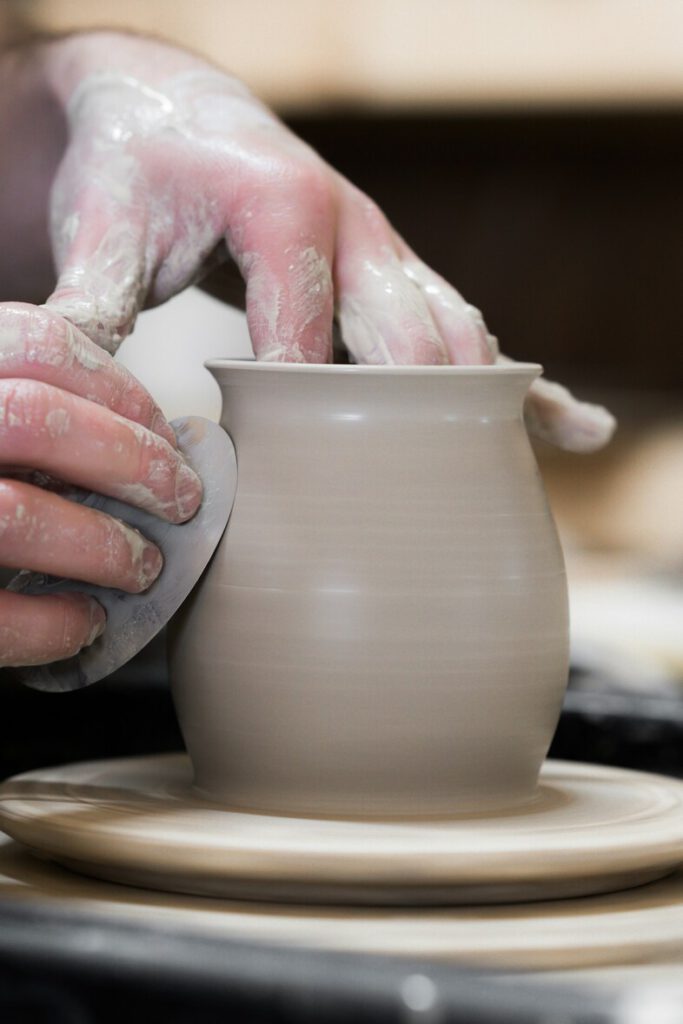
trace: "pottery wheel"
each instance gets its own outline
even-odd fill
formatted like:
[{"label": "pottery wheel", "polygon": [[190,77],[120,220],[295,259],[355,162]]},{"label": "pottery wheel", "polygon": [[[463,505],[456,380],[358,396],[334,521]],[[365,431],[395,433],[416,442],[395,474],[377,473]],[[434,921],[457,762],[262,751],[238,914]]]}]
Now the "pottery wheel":
[{"label": "pottery wheel", "polygon": [[38,852],[82,873],[148,888],[223,897],[285,901],[421,905],[530,901],[607,892],[636,886],[671,873],[683,860],[683,783],[664,777],[598,766],[553,762],[545,764],[535,801],[504,815],[406,821],[293,818],[232,811],[200,800],[191,790],[191,768],[186,755],[160,755],[71,765],[19,775],[0,786],[0,825],[8,834]]},{"label": "pottery wheel", "polygon": [[628,979],[635,981],[635,967],[679,971],[683,955],[683,870],[658,882],[615,894],[543,903],[480,907],[386,908],[305,906],[232,901],[150,891],[82,877],[33,856],[7,838],[0,836],[0,902],[64,910],[107,921],[148,924],[190,935],[206,935],[247,943],[277,944],[329,951],[434,959],[502,971],[523,969],[534,971],[563,971],[580,969],[584,978],[587,968],[628,969]]}]

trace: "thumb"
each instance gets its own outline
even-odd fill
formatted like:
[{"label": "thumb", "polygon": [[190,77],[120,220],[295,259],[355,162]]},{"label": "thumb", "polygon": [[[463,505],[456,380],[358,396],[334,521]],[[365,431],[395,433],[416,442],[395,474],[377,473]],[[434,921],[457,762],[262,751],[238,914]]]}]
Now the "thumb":
[{"label": "thumb", "polygon": [[564,386],[539,378],[531,385],[525,405],[525,421],[530,432],[540,439],[568,451],[587,453],[595,451],[605,446],[610,440],[616,428],[616,420],[608,410],[601,406],[577,400]]},{"label": "thumb", "polygon": [[[146,256],[147,226],[145,212],[130,206],[125,188],[121,187],[118,195],[110,188],[104,188],[98,179],[73,193],[70,188],[69,203],[65,202],[58,177],[53,194],[51,223],[53,243],[58,272],[57,286],[46,302],[48,308],[66,318],[95,342],[112,354],[133,328],[137,314],[144,303],[151,277]],[[62,168],[67,175],[69,168]]]}]

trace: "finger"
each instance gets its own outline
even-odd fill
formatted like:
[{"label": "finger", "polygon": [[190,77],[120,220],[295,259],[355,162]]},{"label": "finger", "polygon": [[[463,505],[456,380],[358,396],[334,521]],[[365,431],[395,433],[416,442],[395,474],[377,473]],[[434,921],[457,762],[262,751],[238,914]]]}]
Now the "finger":
[{"label": "finger", "polygon": [[451,364],[490,364],[496,359],[497,345],[495,338],[489,334],[480,311],[465,300],[455,288],[418,258],[399,237],[397,243],[405,275],[419,287],[423,294],[435,324],[446,346]]},{"label": "finger", "polygon": [[46,305],[67,319],[100,346],[113,354],[133,328],[138,312],[142,308],[153,274],[153,260],[147,261],[148,212],[146,204],[134,202],[137,171],[136,159],[118,148],[108,147],[106,154],[98,155],[82,145],[72,145],[60,170],[53,188],[51,207],[51,229],[58,270],[58,282]]},{"label": "finger", "polygon": [[106,620],[104,609],[92,598],[79,593],[39,596],[30,596],[0,590],[0,666],[38,665],[65,659],[74,655],[89,645],[104,631]]},{"label": "finger", "polygon": [[246,313],[254,351],[258,360],[304,362],[330,362],[332,348],[333,293],[331,273],[335,212],[330,189],[325,177],[317,170],[309,173],[298,171],[293,180],[272,190],[263,201],[238,201],[240,210],[231,221],[227,244],[246,282]]},{"label": "finger", "polygon": [[22,303],[1,303],[0,308],[0,378],[24,378],[38,380],[105,406],[125,417],[148,428],[175,446],[175,434],[154,399],[127,369],[117,362],[63,317],[49,309]]},{"label": "finger", "polygon": [[440,364],[448,362],[448,355],[421,289],[406,276],[396,250],[393,230],[382,213],[368,198],[347,185],[339,220],[334,277],[337,300],[337,314],[344,342],[357,361],[366,363],[425,364]]},{"label": "finger", "polygon": [[540,378],[532,384],[525,405],[525,420],[530,433],[540,439],[567,450],[577,452],[589,452],[597,450],[608,443],[616,428],[616,419],[604,407],[579,401],[563,386]]},{"label": "finger", "polygon": [[43,383],[29,380],[0,380],[0,457],[5,465],[30,467],[75,485],[120,499],[172,522],[181,522],[191,518],[201,502],[201,482],[195,473],[163,438],[101,406]]},{"label": "finger", "polygon": [[0,479],[0,564],[6,568],[27,569],[136,593],[146,590],[160,573],[163,562],[160,550],[136,530],[106,514],[71,502],[57,495],[18,481]]}]

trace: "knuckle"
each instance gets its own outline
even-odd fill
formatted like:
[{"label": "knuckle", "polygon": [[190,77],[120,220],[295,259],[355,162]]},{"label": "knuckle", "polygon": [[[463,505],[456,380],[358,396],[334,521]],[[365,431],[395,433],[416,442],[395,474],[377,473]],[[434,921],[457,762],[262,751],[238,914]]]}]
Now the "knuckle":
[{"label": "knuckle", "polygon": [[9,520],[14,517],[17,506],[20,502],[20,498],[16,484],[12,481],[3,479],[0,482],[0,537],[8,524]]},{"label": "knuckle", "polygon": [[292,191],[305,196],[311,201],[331,203],[333,194],[333,184],[330,175],[322,161],[304,156],[296,156],[282,159],[272,168],[271,173],[281,181],[288,191]]},{"label": "knuckle", "polygon": [[8,480],[0,480],[0,542],[10,540],[10,550],[15,551],[17,543],[33,542],[36,526],[36,519],[29,489],[19,483]]},{"label": "knuckle", "polygon": [[49,299],[52,309],[73,324],[91,341],[113,355],[125,337],[133,330],[141,295],[137,291],[129,294],[125,290],[126,281],[101,294],[92,290],[84,290],[80,285],[81,279],[87,276],[87,267],[77,264],[70,273],[76,283],[72,286],[65,279]]},{"label": "knuckle", "polygon": [[47,376],[62,371],[101,369],[107,362],[107,354],[97,347],[70,322],[54,310],[46,306],[35,306],[24,303],[7,303],[0,306],[0,351],[14,361],[18,359],[40,376],[41,369]]},{"label": "knuckle", "polygon": [[356,199],[364,222],[370,233],[376,237],[386,235],[392,232],[391,226],[385,214],[375,201],[362,192],[356,192]]},{"label": "knuckle", "polygon": [[9,430],[15,429],[31,431],[42,429],[50,409],[52,389],[41,382],[28,379],[8,379],[0,382],[0,429]]},{"label": "knuckle", "polygon": [[131,373],[119,364],[113,364],[116,368],[112,389],[112,408],[135,421],[145,424],[151,421],[155,405],[153,400]]},{"label": "knuckle", "polygon": [[13,365],[19,359],[29,363],[41,361],[50,332],[50,319],[43,308],[24,303],[3,303],[0,309],[0,345],[4,358],[9,358]]},{"label": "knuckle", "polygon": [[27,318],[25,344],[25,355],[27,363],[59,368],[69,363],[69,349],[65,322],[44,308],[34,307]]},{"label": "knuckle", "polygon": [[35,357],[35,361],[68,371],[93,369],[98,368],[104,359],[104,354],[100,355],[96,349],[94,353],[90,353],[89,349],[94,347],[90,341],[78,331],[75,326],[58,314],[46,311],[49,318],[49,330],[45,333],[44,340]]},{"label": "knuckle", "polygon": [[68,333],[67,329],[69,325],[61,318],[43,306],[34,306],[27,304],[14,303],[5,309],[3,318],[21,340],[23,347],[23,355],[26,363],[57,367],[69,362],[70,354]]},{"label": "knuckle", "polygon": [[334,190],[333,183],[323,164],[316,162],[303,161],[299,166],[295,178],[297,186],[307,197],[309,202],[322,207],[328,207],[333,205],[333,198]]}]

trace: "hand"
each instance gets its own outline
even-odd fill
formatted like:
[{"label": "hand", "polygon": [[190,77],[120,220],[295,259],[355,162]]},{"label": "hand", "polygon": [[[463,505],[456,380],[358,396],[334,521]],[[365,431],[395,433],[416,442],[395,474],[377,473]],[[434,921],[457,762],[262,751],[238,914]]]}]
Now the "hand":
[{"label": "hand", "polygon": [[[145,590],[162,571],[161,551],[138,532],[110,516],[82,506],[38,483],[52,478],[126,501],[174,523],[192,517],[201,499],[201,482],[178,453],[173,431],[148,393],[128,372],[75,327],[54,312],[24,304],[3,303],[0,310],[0,566],[30,569],[136,593]],[[66,658],[92,642],[104,630],[105,612],[95,600],[83,594],[33,597],[0,590],[0,665],[37,664]]]},{"label": "hand", "polygon": [[[60,280],[48,304],[111,352],[131,330],[141,306],[161,303],[231,256],[246,283],[246,312],[255,353],[258,359],[321,362],[331,360],[333,315],[337,318],[345,344],[357,361],[376,363],[492,363],[499,354],[479,312],[407,247],[375,204],[296,137],[239,82],[190,55],[157,42],[112,34],[94,34],[49,45],[49,79],[69,118],[70,139],[52,194],[52,231]],[[540,380],[534,384],[527,404],[528,424],[537,435],[570,449],[591,450],[607,442],[615,424],[605,409],[580,403],[558,386]]]}]

